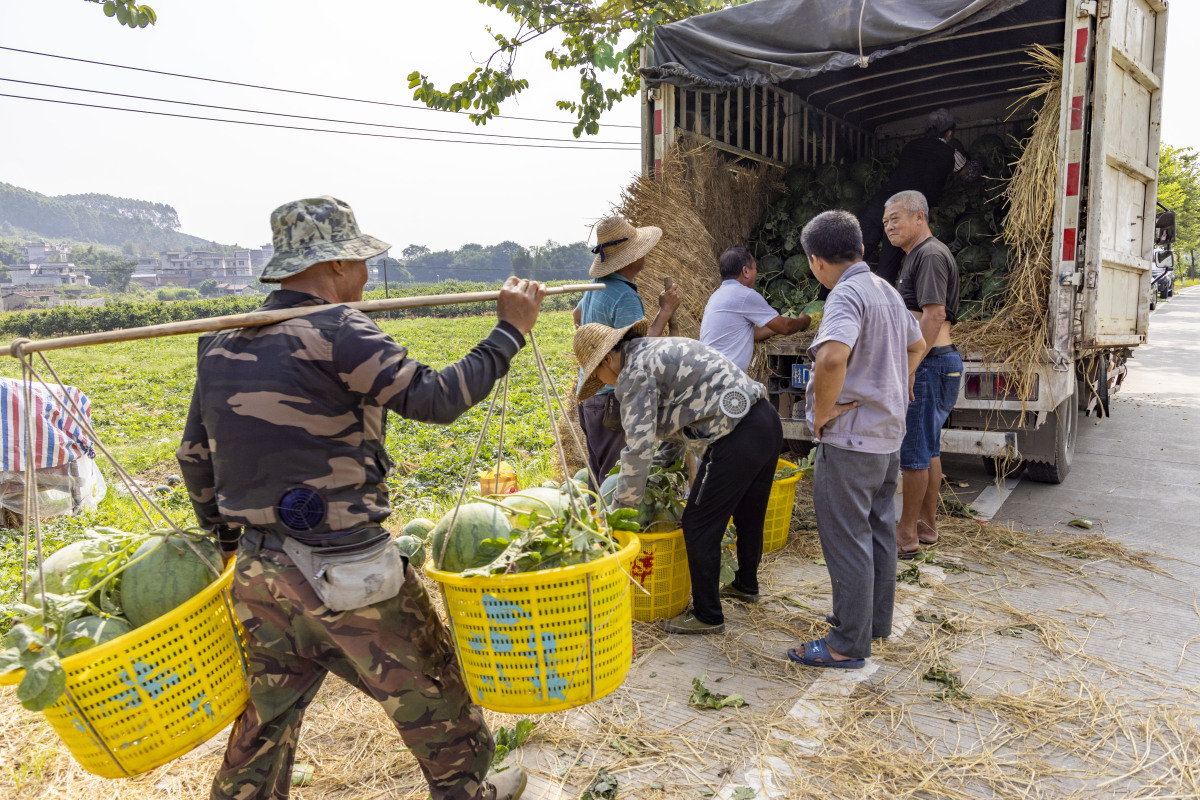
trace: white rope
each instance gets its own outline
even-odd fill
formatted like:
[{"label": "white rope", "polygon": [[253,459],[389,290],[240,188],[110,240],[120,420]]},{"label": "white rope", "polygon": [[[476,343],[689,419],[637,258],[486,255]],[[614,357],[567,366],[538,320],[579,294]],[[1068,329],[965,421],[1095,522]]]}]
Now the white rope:
[{"label": "white rope", "polygon": [[860,14],[858,26],[859,54],[859,67],[866,69],[869,63],[863,51],[863,22],[867,0],[862,0],[862,4],[860,10]]}]

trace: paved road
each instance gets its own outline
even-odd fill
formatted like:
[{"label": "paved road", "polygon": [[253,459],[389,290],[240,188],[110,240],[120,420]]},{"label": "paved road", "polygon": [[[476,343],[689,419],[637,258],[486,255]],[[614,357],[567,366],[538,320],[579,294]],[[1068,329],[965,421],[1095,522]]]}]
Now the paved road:
[{"label": "paved road", "polygon": [[[1200,578],[1200,288],[1160,305],[1151,318],[1150,343],[1139,350],[1109,419],[1082,418],[1073,471],[1059,487],[1012,479],[1006,493],[991,488],[978,459],[946,458],[947,472],[971,484],[960,499],[992,506],[993,523],[976,541],[938,556],[947,569],[922,563],[920,582],[899,584],[893,636],[859,672],[798,669],[780,660],[785,648],[825,631],[818,619],[829,605],[827,573],[820,560],[793,545],[763,563],[764,602],[755,607],[727,606],[725,636],[642,639],[639,656],[624,686],[608,699],[546,721],[545,740],[519,749],[519,758],[530,770],[532,795],[557,800],[576,797],[601,764],[621,778],[621,797],[715,796],[721,800],[749,796],[738,787],[752,788],[757,798],[844,796],[1200,797],[1200,608],[1195,591]],[[696,711],[686,704],[692,678],[703,677],[715,691],[743,694],[751,705],[738,712]],[[923,674],[943,658],[952,660],[973,700],[957,706],[940,701]],[[1077,517],[1095,521],[1095,532],[1152,556],[1146,570],[1079,538],[1087,533],[1066,525]],[[1034,557],[1010,556],[1005,526],[1040,534]],[[875,718],[875,738],[854,726]],[[1063,553],[1054,545],[1079,541]]]}]

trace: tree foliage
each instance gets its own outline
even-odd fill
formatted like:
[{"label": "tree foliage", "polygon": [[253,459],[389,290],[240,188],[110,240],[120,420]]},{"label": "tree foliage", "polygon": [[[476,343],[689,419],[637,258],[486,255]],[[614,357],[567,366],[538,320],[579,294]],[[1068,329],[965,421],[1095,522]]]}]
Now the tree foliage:
[{"label": "tree foliage", "polygon": [[225,249],[206,240],[179,232],[178,214],[171,205],[101,194],[81,194],[52,197],[0,182],[0,228],[19,229],[30,235],[58,240],[65,239],[120,247],[129,242],[134,252],[140,247],[152,252],[170,249]]},{"label": "tree foliage", "polygon": [[1160,146],[1159,159],[1158,201],[1176,213],[1176,238],[1175,249],[1190,254],[1200,249],[1200,154],[1192,147],[1173,147],[1164,143]]},{"label": "tree foliage", "polygon": [[85,0],[100,5],[105,16],[116,19],[118,23],[132,29],[143,28],[156,23],[157,19],[156,14],[149,5],[140,5],[129,0]]},{"label": "tree foliage", "polygon": [[550,240],[544,245],[527,248],[511,241],[485,247],[476,243],[465,244],[458,250],[429,251],[405,260],[405,266],[415,283],[429,283],[452,279],[471,281],[489,281],[502,280],[509,275],[545,281],[550,280],[586,279],[593,256],[584,242],[562,245]]},{"label": "tree foliage", "polygon": [[95,246],[90,245],[86,247],[77,246],[71,250],[70,260],[85,270],[91,283],[96,286],[105,287],[117,292],[125,291],[136,268],[137,261]]},{"label": "tree foliage", "polygon": [[[579,69],[579,97],[557,101],[557,106],[574,114],[578,121],[573,130],[575,136],[599,133],[599,117],[624,97],[635,96],[640,86],[639,74],[641,47],[651,43],[655,26],[741,3],[745,0],[478,0],[483,4],[502,11],[514,19],[518,29],[510,36],[487,28],[497,47],[486,62],[443,92],[418,70],[407,76],[415,98],[433,108],[451,111],[469,111],[470,120],[481,125],[499,114],[501,102],[529,88],[528,80],[515,76],[515,63],[521,48],[549,35],[560,37],[562,43],[547,50],[544,57],[556,71]],[[605,86],[601,80],[602,73],[612,73],[617,86]]]}]

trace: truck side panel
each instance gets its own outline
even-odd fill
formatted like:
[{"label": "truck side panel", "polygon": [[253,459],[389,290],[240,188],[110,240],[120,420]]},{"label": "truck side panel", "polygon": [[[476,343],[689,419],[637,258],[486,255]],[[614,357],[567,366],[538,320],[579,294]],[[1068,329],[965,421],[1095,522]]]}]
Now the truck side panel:
[{"label": "truck side panel", "polygon": [[1149,273],[1152,253],[1167,8],[1156,0],[1108,0],[1098,5],[1099,18],[1095,28],[1093,97],[1084,288],[1081,347],[1089,348],[1137,345],[1146,340],[1149,318]]}]

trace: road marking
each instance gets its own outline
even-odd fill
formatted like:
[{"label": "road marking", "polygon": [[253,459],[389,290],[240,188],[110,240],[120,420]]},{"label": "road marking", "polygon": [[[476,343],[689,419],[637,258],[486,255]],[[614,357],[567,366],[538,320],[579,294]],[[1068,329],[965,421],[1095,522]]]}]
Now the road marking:
[{"label": "road marking", "polygon": [[[823,736],[831,730],[843,706],[838,701],[849,697],[857,685],[878,671],[881,665],[878,659],[872,658],[863,669],[855,670],[825,669],[786,714],[789,719],[799,723],[810,733],[806,736],[793,736],[779,730],[773,732],[774,736],[797,746],[803,753],[814,753],[819,747]],[[769,800],[782,800],[790,796],[788,790],[798,768],[774,756],[767,756],[760,761],[752,761],[736,778],[732,775],[716,794],[716,800],[730,800],[739,785],[754,789],[757,797]],[[941,568],[921,563],[921,573],[926,585],[915,590],[899,584],[894,611],[891,639],[899,639],[915,622],[918,609],[924,605],[936,587],[945,581],[945,573]]]},{"label": "road marking", "polygon": [[1019,483],[1021,478],[1005,478],[1003,487],[998,487],[995,483],[989,484],[970,505],[976,510],[975,518],[984,521],[991,520],[1000,510],[1005,501]]}]

